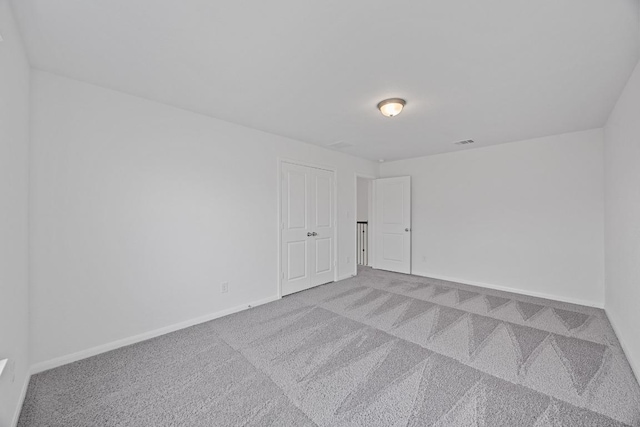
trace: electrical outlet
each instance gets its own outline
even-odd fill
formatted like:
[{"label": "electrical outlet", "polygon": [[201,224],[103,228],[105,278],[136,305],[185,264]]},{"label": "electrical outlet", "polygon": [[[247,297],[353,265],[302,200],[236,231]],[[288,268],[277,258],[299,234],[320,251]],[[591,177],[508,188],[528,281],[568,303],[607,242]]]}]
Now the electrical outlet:
[{"label": "electrical outlet", "polygon": [[229,291],[229,283],[227,282],[222,282],[221,285],[220,289],[221,293],[228,293]]}]

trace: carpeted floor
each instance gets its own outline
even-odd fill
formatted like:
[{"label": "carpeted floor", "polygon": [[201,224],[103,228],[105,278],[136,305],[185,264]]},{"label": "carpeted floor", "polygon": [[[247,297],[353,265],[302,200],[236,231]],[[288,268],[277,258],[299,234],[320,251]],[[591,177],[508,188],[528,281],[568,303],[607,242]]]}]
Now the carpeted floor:
[{"label": "carpeted floor", "polygon": [[357,277],[309,290],[265,305],[42,373],[32,378],[18,426],[270,426],[538,426],[640,426],[640,390],[608,321],[602,310],[364,268]]}]

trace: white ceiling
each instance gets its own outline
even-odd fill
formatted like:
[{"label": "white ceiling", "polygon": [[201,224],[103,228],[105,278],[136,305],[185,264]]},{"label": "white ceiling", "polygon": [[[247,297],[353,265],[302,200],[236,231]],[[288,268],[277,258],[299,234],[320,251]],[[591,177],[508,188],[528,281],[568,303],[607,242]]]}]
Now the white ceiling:
[{"label": "white ceiling", "polygon": [[[322,0],[219,1],[201,0],[17,0],[13,2],[34,67],[262,130],[324,146],[341,140],[354,146],[340,150],[365,158],[391,160],[464,149],[451,142],[469,138],[477,140],[475,147],[603,126],[637,60],[639,49],[638,0]],[[384,118],[375,108],[378,101],[388,97],[403,97],[408,101],[405,111],[395,119]]]}]

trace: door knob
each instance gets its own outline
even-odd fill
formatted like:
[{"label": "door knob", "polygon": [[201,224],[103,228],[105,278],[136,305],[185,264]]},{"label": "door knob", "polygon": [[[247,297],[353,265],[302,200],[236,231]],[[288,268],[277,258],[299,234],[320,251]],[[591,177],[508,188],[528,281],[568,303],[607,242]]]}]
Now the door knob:
[{"label": "door knob", "polygon": [[313,236],[314,235],[310,232],[308,232],[307,235],[309,237]]},{"label": "door knob", "polygon": [[317,236],[318,234],[315,232],[312,233],[313,236]]},{"label": "door knob", "polygon": [[411,230],[409,228],[405,228],[405,232],[409,232]]}]

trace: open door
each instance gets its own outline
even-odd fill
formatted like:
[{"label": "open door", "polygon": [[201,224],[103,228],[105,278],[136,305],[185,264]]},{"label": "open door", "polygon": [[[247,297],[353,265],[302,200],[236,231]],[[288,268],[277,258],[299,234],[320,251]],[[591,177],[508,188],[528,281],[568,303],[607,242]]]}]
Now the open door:
[{"label": "open door", "polygon": [[379,179],[374,181],[375,203],[375,268],[408,274],[411,272],[411,199],[410,176]]}]

